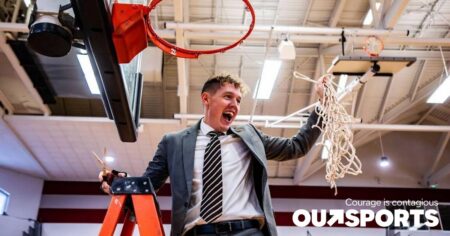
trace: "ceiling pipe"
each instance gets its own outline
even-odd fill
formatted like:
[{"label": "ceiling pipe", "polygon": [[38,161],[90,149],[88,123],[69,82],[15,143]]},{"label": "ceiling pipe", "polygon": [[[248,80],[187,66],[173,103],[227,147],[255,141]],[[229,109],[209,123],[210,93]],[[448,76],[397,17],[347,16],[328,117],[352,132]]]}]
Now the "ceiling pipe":
[{"label": "ceiling pipe", "polygon": [[[385,46],[386,45],[400,45],[423,46],[450,46],[450,40],[443,38],[416,38],[400,37],[396,36],[394,37],[390,36],[382,39]],[[325,35],[290,35],[289,39],[295,43],[300,43],[307,44],[312,43],[335,44],[340,44],[341,36]],[[209,32],[185,31],[185,38],[190,39],[195,39],[199,40],[203,39],[214,40],[235,40],[242,36],[238,33],[231,33]],[[251,35],[244,41],[266,41],[268,37],[266,33],[263,34],[259,33],[255,33]],[[355,45],[363,45],[366,43],[367,37],[357,36],[352,38],[351,42]]]},{"label": "ceiling pipe", "polygon": [[[198,120],[204,117],[204,115],[202,114],[174,114],[174,118],[177,119],[186,119],[199,121]],[[254,115],[253,118],[254,121],[275,121],[284,117],[285,116],[278,116],[258,115]],[[307,113],[301,113],[296,117],[292,117],[286,120],[286,121],[293,122],[302,122],[306,121],[309,114]],[[238,115],[235,119],[235,121],[245,121],[249,122],[250,120],[251,115]]]},{"label": "ceiling pipe", "polygon": [[417,125],[397,124],[351,124],[348,126],[352,129],[361,130],[368,130],[389,131],[402,131],[423,132],[450,132],[450,126],[432,125]]},{"label": "ceiling pipe", "polygon": [[[422,132],[450,132],[450,126],[430,125],[419,125],[397,124],[371,124],[357,123],[353,123],[348,126],[354,130],[367,130],[390,131],[399,131]],[[303,117],[290,117],[282,121],[289,123],[271,125],[270,128],[293,128],[297,129],[301,127],[302,122],[306,122],[308,118],[306,112]],[[254,125],[264,127],[266,121],[275,121],[285,117],[281,116],[269,116],[253,115]],[[192,125],[196,123],[200,119],[205,115],[202,114],[175,114],[174,117],[176,119],[188,119],[188,125]],[[234,125],[240,125],[249,123],[250,117],[249,115],[238,115],[235,120]]]},{"label": "ceiling pipe", "polygon": [[[389,37],[383,38],[383,43],[386,45],[400,45],[423,46],[439,46],[450,47],[450,40],[443,38],[416,38],[402,37],[398,35],[388,34]],[[184,32],[185,39],[197,39],[220,40],[236,40],[241,36],[240,32],[232,33],[208,32],[200,32],[206,30],[202,28],[195,32],[189,31]],[[336,44],[340,44],[340,36],[330,35],[299,35],[291,34],[289,39],[295,43],[313,43]],[[26,24],[14,23],[6,23],[0,22],[0,31],[11,32],[22,32],[26,33],[29,32],[28,26]],[[155,32],[161,37],[167,39],[175,39],[175,31],[172,29],[155,30]],[[246,41],[266,41],[268,37],[266,33],[256,32],[246,39]],[[357,34],[352,39],[352,43],[359,45],[365,44],[366,38],[363,34]],[[318,27],[299,27],[304,28],[323,29]],[[368,29],[358,29],[358,31],[363,30],[365,34]],[[383,31],[392,32],[387,30],[373,30],[376,31]],[[203,24],[199,24],[189,23],[187,24],[200,25],[205,25]],[[207,29],[208,31],[217,30],[214,28],[212,29]],[[180,25],[185,23],[176,23]],[[339,32],[343,32],[341,28]],[[319,34],[318,30],[315,34]]]},{"label": "ceiling pipe", "polygon": [[[341,35],[343,30],[346,34],[358,36],[369,36],[373,35],[380,36],[408,36],[409,32],[408,30],[395,30],[373,29],[351,28],[325,27],[310,27],[300,26],[260,25],[256,25],[253,30],[255,32],[270,32],[273,28],[273,32],[287,33],[294,34],[316,34],[337,35]],[[244,25],[216,24],[183,23],[171,22],[166,22],[164,26],[168,29],[181,29],[185,30],[206,31],[244,31],[248,30],[248,26]]]}]

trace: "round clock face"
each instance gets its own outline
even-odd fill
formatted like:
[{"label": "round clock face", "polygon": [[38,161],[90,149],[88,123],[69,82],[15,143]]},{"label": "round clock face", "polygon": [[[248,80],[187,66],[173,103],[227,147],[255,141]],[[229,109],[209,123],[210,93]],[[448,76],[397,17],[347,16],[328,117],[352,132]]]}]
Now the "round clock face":
[{"label": "round clock face", "polygon": [[366,45],[365,43],[364,50],[370,55],[368,56],[374,57],[378,56],[380,54],[384,47],[383,43],[378,37],[374,36],[369,36],[366,40]]}]

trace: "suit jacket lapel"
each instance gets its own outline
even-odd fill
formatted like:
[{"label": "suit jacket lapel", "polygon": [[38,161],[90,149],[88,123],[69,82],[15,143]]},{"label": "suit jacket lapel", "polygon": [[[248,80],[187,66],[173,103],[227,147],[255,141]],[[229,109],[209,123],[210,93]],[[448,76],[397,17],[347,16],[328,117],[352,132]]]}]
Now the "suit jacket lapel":
[{"label": "suit jacket lapel", "polygon": [[267,169],[267,167],[265,159],[264,147],[261,142],[260,138],[255,133],[251,133],[247,131],[242,127],[238,127],[236,128],[231,128],[232,132],[239,136],[246,145],[249,148],[253,155],[262,166],[266,169]]},{"label": "suit jacket lapel", "polygon": [[195,148],[198,130],[199,129],[200,121],[198,123],[187,130],[182,139],[182,157],[184,169],[186,183],[189,197],[191,194],[193,174]]}]

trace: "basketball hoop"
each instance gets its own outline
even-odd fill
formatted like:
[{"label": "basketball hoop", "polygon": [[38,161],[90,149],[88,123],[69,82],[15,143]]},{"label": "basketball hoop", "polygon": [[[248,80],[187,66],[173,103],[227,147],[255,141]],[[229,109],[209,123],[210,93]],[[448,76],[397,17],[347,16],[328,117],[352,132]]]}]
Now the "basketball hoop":
[{"label": "basketball hoop", "polygon": [[382,40],[376,36],[370,36],[365,40],[364,51],[371,57],[378,57],[381,52],[384,48],[384,45]]},{"label": "basketball hoop", "polygon": [[[254,27],[255,23],[255,15],[254,10],[252,6],[248,0],[242,0],[246,6],[246,10],[249,11],[252,16],[252,21],[246,34],[238,40],[232,44],[225,47],[209,50],[191,50],[183,48],[178,47],[172,44],[158,36],[155,32],[151,26],[150,17],[148,21],[147,34],[152,42],[158,47],[167,53],[173,55],[177,57],[186,58],[198,58],[199,55],[204,54],[210,54],[221,53],[235,47],[245,40],[251,33]],[[150,10],[149,14],[162,0],[153,0],[149,6]]]},{"label": "basketball hoop", "polygon": [[184,58],[198,58],[199,55],[204,54],[208,54],[221,53],[237,46],[251,34],[255,24],[255,15],[254,10],[249,1],[250,0],[243,0],[247,10],[252,14],[252,21],[246,34],[234,43],[225,47],[209,50],[191,50],[178,47],[170,43],[158,36],[151,26],[150,17],[149,18],[150,12],[163,0],[153,0],[149,6],[134,4],[119,3],[115,0],[112,10],[113,33],[112,35],[117,57],[119,63],[128,63],[139,53],[146,48],[148,39],[150,39],[154,44],[165,52],[174,56]]}]

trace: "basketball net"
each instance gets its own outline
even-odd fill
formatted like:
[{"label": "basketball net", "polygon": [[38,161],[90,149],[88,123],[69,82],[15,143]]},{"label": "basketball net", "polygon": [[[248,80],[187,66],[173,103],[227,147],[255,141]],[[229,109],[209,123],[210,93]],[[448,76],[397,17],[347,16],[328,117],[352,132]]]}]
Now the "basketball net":
[{"label": "basketball net", "polygon": [[[319,116],[318,122],[312,127],[316,127],[321,130],[322,134],[321,139],[315,144],[323,146],[328,155],[326,162],[326,180],[335,190],[335,195],[337,195],[337,187],[336,180],[343,178],[346,174],[357,175],[362,173],[360,160],[356,155],[356,150],[353,144],[353,133],[349,126],[354,120],[353,116],[349,115],[343,105],[337,100],[337,92],[334,87],[334,76],[330,74],[327,74],[321,77],[326,77],[324,87],[324,96],[320,106],[315,107],[316,112]],[[297,72],[294,72],[294,77],[303,79],[317,83],[317,81],[312,80],[305,76]]]}]

